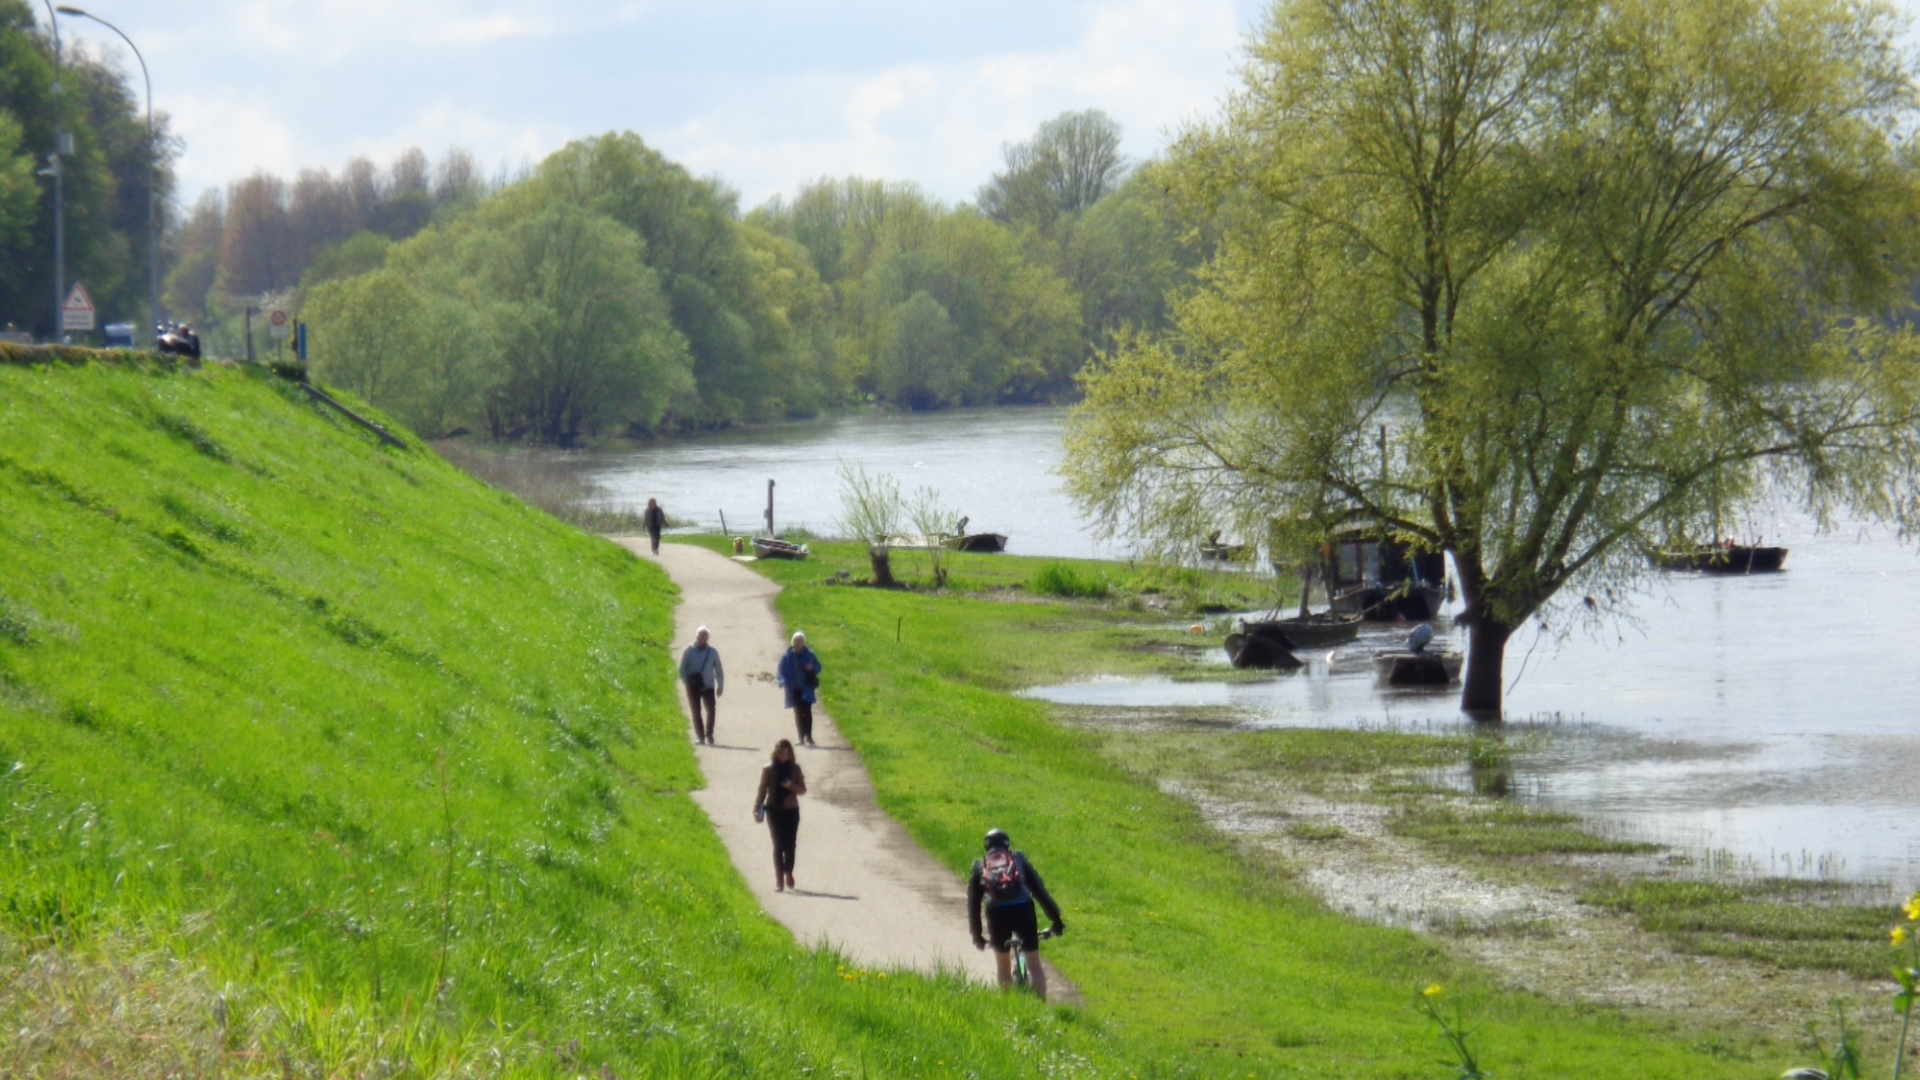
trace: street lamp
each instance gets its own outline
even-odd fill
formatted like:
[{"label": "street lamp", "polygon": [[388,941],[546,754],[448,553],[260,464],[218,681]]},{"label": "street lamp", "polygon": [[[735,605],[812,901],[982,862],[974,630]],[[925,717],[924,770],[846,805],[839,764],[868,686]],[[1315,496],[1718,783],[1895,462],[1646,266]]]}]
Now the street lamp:
[{"label": "street lamp", "polygon": [[157,263],[158,234],[156,185],[158,148],[153,116],[153,104],[150,75],[142,54],[127,35],[113,24],[77,7],[63,5],[56,9],[60,14],[90,19],[106,27],[122,38],[136,57],[141,67],[145,84],[147,123],[149,136],[148,219],[149,332],[157,331],[160,315]]},{"label": "street lamp", "polygon": [[54,185],[54,308],[50,340],[60,341],[63,337],[65,292],[63,182],[61,156],[71,152],[70,139],[61,126],[60,97],[63,91],[60,79],[60,63],[61,47],[57,20],[50,0],[43,0],[49,10],[49,23],[53,38],[54,81],[51,88],[54,99],[54,150],[48,157],[49,169]]}]

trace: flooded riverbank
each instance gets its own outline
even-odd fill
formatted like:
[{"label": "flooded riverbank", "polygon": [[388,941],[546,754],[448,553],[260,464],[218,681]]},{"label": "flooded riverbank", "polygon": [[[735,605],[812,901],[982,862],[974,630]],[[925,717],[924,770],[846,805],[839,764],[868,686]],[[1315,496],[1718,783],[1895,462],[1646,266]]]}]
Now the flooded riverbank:
[{"label": "flooded riverbank", "polygon": [[[1528,625],[1508,647],[1511,789],[1518,800],[1571,810],[1623,834],[1640,836],[1749,873],[1885,881],[1895,888],[1920,888],[1920,706],[1910,628],[1920,610],[1920,557],[1887,531],[1847,526],[1823,535],[1789,509],[1768,508],[1743,526],[1743,536],[1791,548],[1785,573],[1735,578],[1686,573],[1652,575],[1618,621],[1565,636]],[[1057,474],[1064,409],[992,409],[930,414],[852,414],[814,422],[661,442],[627,451],[554,456],[614,505],[638,509],[653,496],[692,531],[751,531],[760,525],[768,478],[776,480],[776,524],[832,534],[839,514],[837,470],[843,459],[897,477],[905,489],[933,486],[977,528],[1008,533],[1015,554],[1121,558],[1128,553],[1101,542],[1067,497]],[[1462,726],[1455,693],[1387,693],[1374,686],[1368,652],[1388,640],[1383,632],[1352,647],[1312,652],[1302,672],[1268,680],[1210,680],[1200,667],[1180,680],[1096,681],[1036,691],[1048,700],[1123,710],[1172,707],[1216,710],[1230,725],[1452,731]]]}]

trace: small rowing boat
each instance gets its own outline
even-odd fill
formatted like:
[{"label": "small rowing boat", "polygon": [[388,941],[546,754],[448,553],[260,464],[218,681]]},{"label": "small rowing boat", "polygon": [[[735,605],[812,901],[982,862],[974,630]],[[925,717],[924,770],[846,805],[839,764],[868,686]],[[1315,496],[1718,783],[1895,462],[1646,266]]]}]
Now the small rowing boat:
[{"label": "small rowing boat", "polygon": [[774,538],[755,536],[751,542],[755,555],[760,558],[766,558],[796,560],[805,560],[810,554],[809,548],[803,544],[797,545]]},{"label": "small rowing boat", "polygon": [[1378,681],[1387,686],[1446,686],[1457,680],[1463,665],[1463,658],[1459,653],[1418,651],[1399,649],[1377,651],[1372,658]]}]

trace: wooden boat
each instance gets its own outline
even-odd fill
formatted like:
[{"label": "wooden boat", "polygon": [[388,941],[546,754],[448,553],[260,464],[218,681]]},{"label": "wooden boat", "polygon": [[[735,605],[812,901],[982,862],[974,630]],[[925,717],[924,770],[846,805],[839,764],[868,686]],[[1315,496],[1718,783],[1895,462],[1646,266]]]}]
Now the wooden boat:
[{"label": "wooden boat", "polygon": [[751,541],[755,555],[760,558],[804,560],[811,554],[809,548],[805,544],[797,545],[774,538],[755,536]]},{"label": "wooden boat", "polygon": [[1657,568],[1676,571],[1697,571],[1722,574],[1741,574],[1779,572],[1783,569],[1788,550],[1780,547],[1738,545],[1732,544],[1656,551],[1651,554],[1651,560]]},{"label": "wooden boat", "polygon": [[1293,670],[1304,665],[1293,653],[1291,643],[1281,634],[1270,632],[1256,632],[1250,626],[1247,632],[1231,634],[1226,639],[1224,645],[1227,656],[1234,667],[1240,669]]},{"label": "wooden boat", "polygon": [[1329,549],[1326,571],[1332,611],[1342,615],[1357,615],[1366,620],[1378,622],[1420,622],[1438,618],[1448,598],[1445,556],[1440,552],[1416,552],[1395,541],[1381,538],[1377,531],[1362,528],[1348,530],[1336,536]]},{"label": "wooden boat", "polygon": [[1007,535],[995,533],[974,533],[946,538],[945,545],[954,549],[965,552],[998,553],[1004,551],[1008,539]]},{"label": "wooden boat", "polygon": [[1457,681],[1463,665],[1463,658],[1459,653],[1434,651],[1413,651],[1405,649],[1376,651],[1373,661],[1377,677],[1382,684],[1392,686],[1445,686]]},{"label": "wooden boat", "polygon": [[1219,532],[1214,532],[1197,546],[1201,560],[1225,562],[1237,561],[1246,556],[1250,549],[1250,544],[1221,542]]},{"label": "wooden boat", "polygon": [[1356,639],[1364,620],[1359,614],[1342,614],[1329,611],[1309,614],[1303,617],[1273,618],[1256,622],[1243,622],[1242,626],[1244,631],[1269,630],[1283,635],[1292,648],[1315,648]]}]

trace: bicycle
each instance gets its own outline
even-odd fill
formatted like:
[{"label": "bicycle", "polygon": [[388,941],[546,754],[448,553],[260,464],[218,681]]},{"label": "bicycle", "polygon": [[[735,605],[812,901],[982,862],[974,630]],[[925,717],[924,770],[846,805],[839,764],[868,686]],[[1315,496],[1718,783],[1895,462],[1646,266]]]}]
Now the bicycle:
[{"label": "bicycle", "polygon": [[[1031,989],[1031,975],[1025,953],[1024,943],[1016,931],[1009,937],[1009,946],[1015,988],[1023,990]],[[1054,931],[1049,928],[1038,932],[1038,939],[1042,941],[1055,937]]]}]

